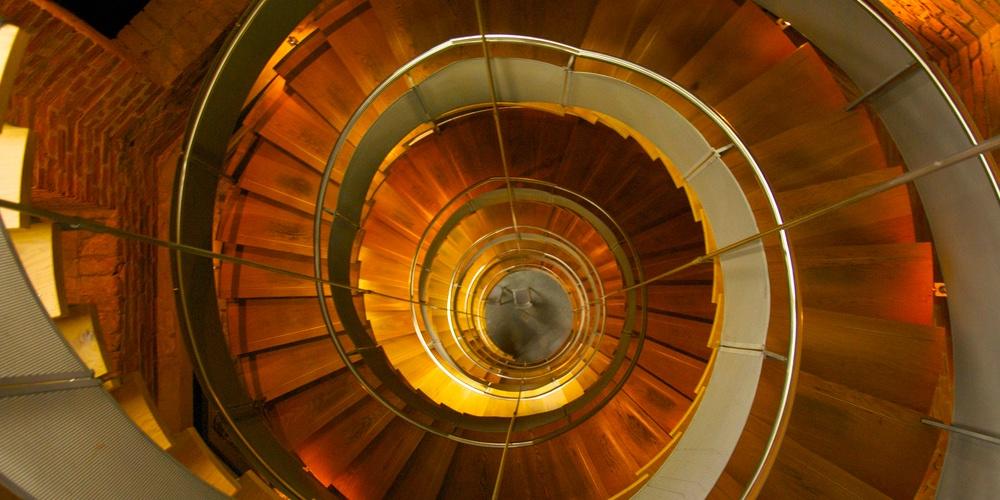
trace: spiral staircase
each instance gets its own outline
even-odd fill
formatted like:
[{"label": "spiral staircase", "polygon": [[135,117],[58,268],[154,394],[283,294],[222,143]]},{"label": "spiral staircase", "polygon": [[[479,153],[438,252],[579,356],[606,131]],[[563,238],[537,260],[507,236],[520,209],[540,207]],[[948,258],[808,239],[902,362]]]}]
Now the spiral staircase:
[{"label": "spiral staircase", "polygon": [[[952,412],[952,356],[943,303],[934,299],[937,267],[921,193],[910,185],[886,185],[908,170],[891,138],[892,122],[848,74],[775,14],[754,2],[637,2],[625,9],[617,1],[541,2],[474,2],[347,0],[254,6],[222,55],[192,124],[177,185],[173,226],[175,243],[211,250],[214,257],[174,255],[180,315],[201,382],[245,460],[287,496],[363,498],[577,498],[699,496],[722,497],[925,497],[935,493],[949,437],[925,420],[948,423]],[[275,44],[245,36],[256,24],[286,25],[287,38],[260,69]],[[834,211],[816,213],[875,186],[888,187]],[[766,1],[775,11],[797,9]]]}]

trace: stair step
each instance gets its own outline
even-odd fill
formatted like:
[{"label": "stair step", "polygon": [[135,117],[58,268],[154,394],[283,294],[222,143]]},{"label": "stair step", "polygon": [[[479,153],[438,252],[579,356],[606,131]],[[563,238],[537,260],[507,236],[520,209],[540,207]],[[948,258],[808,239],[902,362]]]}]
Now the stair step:
[{"label": "stair step", "polygon": [[[30,201],[34,159],[34,135],[30,129],[18,127],[0,121],[0,158],[5,158],[0,168],[0,199],[18,203],[26,203]],[[24,213],[7,209],[0,209],[0,216],[6,229],[27,228],[30,224],[30,217]],[[9,93],[13,86],[12,77],[10,82],[0,80],[0,117],[2,117],[8,101]],[[0,48],[0,69],[3,69],[3,57],[12,55],[3,53],[4,49],[10,50],[10,46]],[[4,25],[0,30],[18,29],[8,25]]]},{"label": "stair step", "polygon": [[912,497],[918,491],[941,431],[921,423],[924,414],[855,391],[804,372],[800,376],[793,412],[786,436],[892,498]]},{"label": "stair step", "polygon": [[[368,394],[349,370],[341,370],[290,393],[268,404],[267,412],[276,432],[289,449],[296,450],[314,433],[337,418],[349,408],[364,399],[369,399]],[[367,369],[362,365],[355,365],[364,373]]]},{"label": "stair step", "polygon": [[690,397],[667,385],[650,373],[647,369],[640,366],[634,369],[630,378],[623,388],[624,392],[654,421],[664,430],[672,430],[680,423],[691,404]]},{"label": "stair step", "polygon": [[[307,256],[313,256],[313,216],[280,204],[254,194],[246,194],[238,199],[233,209],[233,217],[220,227],[217,239],[224,242],[250,246],[277,251]],[[325,222],[322,226],[322,241],[324,248],[328,241],[329,225]]]},{"label": "stair step", "polygon": [[681,317],[662,314],[647,314],[647,338],[651,339],[686,353],[703,361],[707,361],[711,355],[712,349],[708,347],[712,326],[710,322],[693,320]]},{"label": "stair step", "polygon": [[615,422],[606,417],[602,411],[575,429],[570,435],[594,465],[598,473],[605,490],[613,494],[625,488],[635,480],[635,472],[640,466],[640,457],[633,456],[620,438],[623,432],[622,428]]},{"label": "stair step", "polygon": [[[342,62],[352,79],[357,83],[364,95],[368,95],[374,88],[405,61],[394,53],[385,36],[386,32],[376,14],[367,3],[333,31],[327,33],[329,44]],[[376,104],[377,109],[382,110],[386,106]]]},{"label": "stair step", "polygon": [[[864,111],[834,113],[827,118],[803,124],[754,145],[752,152],[773,190],[780,192],[836,180],[885,168],[886,161],[872,124]],[[741,157],[735,152],[725,154],[724,159],[739,180],[741,185],[756,188],[757,182]]]},{"label": "stair step", "polygon": [[[239,178],[239,187],[283,205],[311,214],[315,211],[321,177],[316,171],[267,141],[260,141],[248,156],[248,161]],[[327,190],[325,207],[335,210],[339,186],[331,181]]]},{"label": "stair step", "polygon": [[358,457],[395,417],[391,411],[372,398],[365,398],[348,409],[338,418],[334,419],[307,439],[298,450],[299,455],[320,482],[327,485],[331,484],[347,470],[353,460]]},{"label": "stair step", "polygon": [[648,380],[652,385],[665,384],[691,401],[696,395],[696,390],[706,368],[706,362],[647,339],[640,354],[639,367],[659,379],[658,381]]},{"label": "stair step", "polygon": [[[796,47],[769,16],[752,2],[748,2],[743,5],[673,77],[674,81],[691,91],[708,104],[715,105],[744,86],[793,53]],[[753,50],[733,49],[748,43],[753,43]]]},{"label": "stair step", "polygon": [[[259,135],[319,172],[324,170],[330,154],[339,136],[339,131],[327,123],[319,113],[315,111],[299,97],[292,95],[287,95],[274,106],[274,110],[259,123],[256,130]],[[339,165],[331,179],[338,183],[343,177],[343,167]],[[349,144],[344,153],[346,159],[353,150],[353,145]]]},{"label": "stair step", "polygon": [[[781,451],[768,475],[761,494],[763,497],[798,498],[888,498],[884,494],[833,463],[807,449],[786,435],[782,441]],[[734,456],[727,466],[725,474],[739,485],[735,489],[729,481],[717,483],[710,498],[738,498],[742,493],[743,488],[753,474],[768,436],[771,431],[771,424],[755,414],[749,416],[740,446],[755,451],[743,457]]]},{"label": "stair step", "polygon": [[[242,265],[223,263],[220,268],[219,279],[219,296],[233,299],[311,297],[316,297],[316,287],[315,282],[258,268]],[[223,253],[258,263],[309,276],[314,275],[314,265],[312,257],[253,247],[240,247],[236,249],[225,249]]]},{"label": "stair step", "polygon": [[729,0],[713,0],[705,2],[695,10],[682,0],[670,0],[659,4],[653,18],[639,39],[629,52],[627,59],[668,77],[673,75],[703,46],[708,42],[737,10],[737,4]]},{"label": "stair step", "polygon": [[613,0],[599,0],[596,5],[585,36],[581,44],[582,48],[618,57],[624,57],[629,49],[634,46],[654,19],[661,6],[662,2],[657,0],[640,0],[628,8],[622,8],[621,3]]},{"label": "stair step", "polygon": [[944,367],[945,331],[938,327],[898,322],[806,308],[801,369],[827,380],[893,403],[926,413],[930,411],[940,372]]},{"label": "stair step", "polygon": [[500,114],[505,143],[512,176],[527,176],[531,172],[558,164],[562,161],[562,154],[567,146],[578,119],[573,116],[555,114],[545,111],[523,108],[525,109],[507,109]]},{"label": "stair step", "polygon": [[160,420],[159,414],[155,404],[142,377],[137,371],[123,376],[117,386],[111,389],[111,393],[121,408],[131,421],[154,443],[162,449],[166,450],[173,445],[173,441]]},{"label": "stair step", "polygon": [[239,370],[243,375],[247,388],[255,398],[262,398],[269,401],[345,367],[330,338],[316,338],[269,350],[251,354],[238,358]]},{"label": "stair step", "polygon": [[194,428],[190,427],[172,437],[173,446],[165,450],[175,459],[187,468],[195,475],[225,495],[232,496],[236,493],[239,487],[238,479],[232,472],[213,452]]},{"label": "stair step", "polygon": [[63,281],[62,264],[63,260],[59,227],[49,222],[35,222],[29,227],[9,230],[11,242],[38,298],[50,317],[55,318],[63,316],[68,312]]},{"label": "stair step", "polygon": [[[655,456],[671,440],[668,432],[645,414],[628,397],[616,397],[604,407],[601,412],[615,430],[615,439],[620,442],[624,451],[639,464],[645,464]],[[632,468],[633,473],[639,468]]]},{"label": "stair step", "polygon": [[382,499],[392,485],[396,477],[405,466],[426,432],[397,416],[385,427],[379,435],[347,468],[333,483],[337,490],[349,498],[366,499]]},{"label": "stair step", "polygon": [[[438,494],[438,498],[491,498],[499,468],[502,450],[459,444],[453,454],[450,464],[441,488]],[[469,432],[462,432],[465,437],[481,439],[485,437]],[[485,436],[486,439],[495,439],[495,436]]]},{"label": "stair step", "polygon": [[[388,0],[371,0],[372,7],[385,31],[385,35],[392,50],[401,60],[409,60],[444,41],[459,36],[473,34],[476,30],[475,25],[462,25],[451,9],[449,2],[442,0],[420,0],[410,1]],[[420,23],[412,23],[412,19],[421,19]]]},{"label": "stair step", "polygon": [[[348,67],[338,54],[329,44],[322,32],[317,30],[308,38],[300,43],[289,56],[275,69],[287,80],[287,86],[318,112],[328,124],[337,130],[342,130],[355,110],[362,102],[367,94],[349,74]],[[357,124],[364,129],[371,124],[372,119],[369,115]]]},{"label": "stair step", "polygon": [[[839,87],[830,74],[817,51],[808,45],[801,46],[790,56],[747,85],[728,97],[718,105],[717,110],[727,118],[746,144],[755,144],[800,125],[814,121],[825,119],[831,115],[841,112],[847,103]],[[707,117],[693,117],[692,122],[705,134],[711,144],[719,147],[729,141],[709,123]]]},{"label": "stair step", "polygon": [[54,320],[55,325],[63,337],[84,363],[93,373],[94,377],[99,378],[108,374],[108,369],[105,361],[107,354],[100,340],[104,337],[101,332],[98,314],[95,306],[88,304],[69,305],[65,316]]},{"label": "stair step", "polygon": [[[914,242],[915,232],[909,192],[906,186],[901,186],[825,215],[789,230],[791,241],[797,247],[812,246]],[[898,176],[903,172],[898,168],[878,170],[834,181],[827,182],[781,193],[776,197],[786,221],[845,199],[871,186]]]},{"label": "stair step", "polygon": [[435,498],[441,489],[458,444],[456,441],[427,433],[423,437],[405,465],[396,477],[395,481],[390,483],[386,498],[397,498],[414,499]]},{"label": "stair step", "polygon": [[795,253],[803,304],[807,307],[902,322],[929,325],[933,322],[933,259],[931,245],[926,243],[904,244],[844,246],[800,249]]},{"label": "stair step", "polygon": [[677,313],[690,317],[711,321],[715,319],[716,305],[712,302],[714,287],[708,284],[700,285],[670,286],[655,284],[647,287],[647,307],[651,310],[662,312]]},{"label": "stair step", "polygon": [[[228,330],[232,355],[240,355],[282,346],[291,343],[329,336],[318,304],[315,298],[267,298],[243,300],[230,303],[227,308]],[[333,315],[334,326],[339,332],[342,328],[336,317],[335,309],[328,302],[328,309]]]}]

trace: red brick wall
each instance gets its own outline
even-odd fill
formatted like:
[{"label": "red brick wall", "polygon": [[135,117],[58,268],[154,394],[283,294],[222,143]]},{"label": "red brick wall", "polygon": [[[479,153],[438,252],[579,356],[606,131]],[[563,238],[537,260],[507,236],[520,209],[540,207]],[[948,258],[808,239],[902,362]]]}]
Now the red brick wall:
[{"label": "red brick wall", "polygon": [[151,0],[144,9],[118,34],[116,41],[125,51],[135,56],[138,63],[153,80],[167,86],[188,69],[190,65],[203,57],[206,49],[212,45],[249,5],[249,0],[219,0],[203,1],[181,0]]},{"label": "red brick wall", "polygon": [[958,92],[982,135],[991,136],[1000,133],[1000,75],[996,70],[1000,55],[1000,0],[883,0],[881,1],[915,33],[929,54],[942,69]]},{"label": "red brick wall", "polygon": [[[74,215],[93,217],[108,225],[147,235],[157,234],[158,158],[180,138],[199,83],[219,41],[201,41],[201,53],[164,85],[137,64],[126,49],[104,38],[46,0],[0,0],[0,16],[23,29],[32,37],[16,83],[7,120],[16,125],[30,127],[38,137],[31,199],[36,205]],[[156,392],[157,267],[155,250],[145,245],[81,231],[67,231],[63,240],[68,301],[96,304],[104,334],[102,340],[109,353],[109,370],[118,374],[140,370]]]},{"label": "red brick wall", "polygon": [[919,37],[933,58],[939,60],[957,54],[961,49],[977,40],[1000,22],[1000,3],[996,0],[881,0],[884,4],[912,30]]}]

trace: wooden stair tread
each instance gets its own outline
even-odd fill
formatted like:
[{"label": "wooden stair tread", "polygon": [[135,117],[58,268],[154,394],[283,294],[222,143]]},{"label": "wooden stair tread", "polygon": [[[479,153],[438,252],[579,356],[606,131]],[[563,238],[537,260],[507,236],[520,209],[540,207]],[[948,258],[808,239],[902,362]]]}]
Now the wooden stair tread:
[{"label": "wooden stair tread", "polygon": [[[321,115],[299,98],[291,95],[286,95],[262,121],[255,127],[258,134],[296,158],[319,172],[324,170],[329,157],[339,136],[339,131],[323,119]],[[343,174],[343,169],[336,169],[333,181],[341,181]],[[350,146],[344,155],[348,155],[354,150]]]},{"label": "wooden stair tread", "polygon": [[903,322],[930,325],[933,320],[933,258],[930,243],[901,243],[884,245],[858,245],[798,248],[796,258],[803,304],[807,307]]},{"label": "wooden stair tread", "polygon": [[[368,394],[349,370],[342,370],[284,396],[266,406],[267,413],[277,432],[289,449],[296,450],[314,433],[363,399],[368,398]],[[364,372],[364,366],[357,366]]]},{"label": "wooden stair tread", "polygon": [[665,384],[642,367],[637,367],[623,388],[624,393],[629,397],[652,419],[664,430],[672,430],[679,424],[691,404],[691,400],[688,396]]},{"label": "wooden stair tread", "polygon": [[[313,107],[335,129],[342,130],[355,109],[361,104],[367,94],[349,74],[348,67],[338,54],[329,44],[318,30],[308,39],[296,47],[296,51],[309,52],[291,60],[285,61],[276,69],[287,81],[287,85]],[[371,122],[371,118],[359,122],[359,126],[366,128]]]},{"label": "wooden stair tread", "polygon": [[706,367],[706,362],[647,339],[643,346],[640,356],[639,366],[646,371],[659,379],[659,384],[666,383],[674,390],[691,399],[695,398],[697,386]]},{"label": "wooden stair tread", "polygon": [[[864,111],[834,113],[825,119],[813,121],[797,126],[754,145],[751,150],[773,190],[781,192],[861,174],[886,167],[886,161],[873,126]],[[724,159],[744,187],[756,186],[756,180],[742,158],[735,151],[725,154]]]},{"label": "wooden stair tread", "polygon": [[[717,110],[730,121],[745,142],[754,144],[802,124],[823,119],[842,110],[847,102],[816,50],[808,45],[801,46],[791,55],[762,75],[727,98],[718,105]],[[696,117],[692,120],[706,135],[712,144],[718,146],[728,142],[714,127],[707,126],[707,118]]]},{"label": "wooden stair tread", "polygon": [[195,475],[225,495],[233,496],[239,488],[239,481],[232,472],[215,454],[208,446],[194,428],[189,427],[172,438],[173,445],[166,451]]},{"label": "wooden stair tread", "polygon": [[[0,199],[24,204],[30,200],[35,152],[35,142],[34,135],[30,129],[18,127],[0,122],[0,158],[5,159],[0,165]],[[27,228],[30,224],[30,218],[26,213],[0,208],[0,216],[6,229]],[[0,80],[0,117],[3,116],[12,83]],[[0,26],[0,44],[4,43],[3,38],[9,36],[10,25]],[[4,57],[4,47],[0,46],[0,58]],[[5,72],[2,79],[7,79]]]},{"label": "wooden stair tread", "polygon": [[28,227],[9,231],[11,242],[23,266],[34,291],[50,317],[57,318],[67,313],[65,293],[63,285],[62,256],[59,227],[49,222],[38,222]]},{"label": "wooden stair tread", "polygon": [[[742,5],[737,11],[673,77],[674,81],[693,92],[706,103],[715,105],[794,52],[795,46],[774,22],[753,3],[749,2]],[[752,39],[753,50],[733,50]]]},{"label": "wooden stair tread", "polygon": [[805,315],[801,369],[828,380],[887,401],[893,402],[920,412],[929,412],[943,361],[946,340],[944,330],[938,327],[863,317],[836,312],[807,309]]},{"label": "wooden stair tread", "polygon": [[424,436],[425,432],[409,422],[397,417],[385,427],[379,435],[347,468],[333,483],[337,490],[350,498],[367,499],[382,499],[390,488],[396,477],[405,466]]},{"label": "wooden stair tread", "polygon": [[[260,141],[249,156],[248,161],[239,178],[238,184],[241,188],[279,203],[310,214],[315,211],[321,177],[316,171],[267,141]],[[331,182],[327,190],[325,207],[332,210],[336,208],[336,201],[340,186]]]},{"label": "wooden stair tread", "polygon": [[707,284],[699,285],[670,286],[655,284],[647,287],[647,307],[651,310],[663,312],[671,312],[711,321],[715,319],[716,305],[712,302],[713,296],[713,286]]},{"label": "wooden stair tread", "polygon": [[[320,306],[315,298],[265,298],[244,300],[228,304],[227,312],[229,337],[232,354],[239,355],[282,346],[286,344],[327,336],[328,332],[320,310]],[[332,304],[327,305],[333,316],[334,328],[341,329]]]},{"label": "wooden stair tread", "polygon": [[93,376],[99,378],[109,373],[105,362],[106,352],[100,341],[102,337],[99,321],[96,309],[93,305],[69,305],[65,316],[53,320],[60,333],[89,369],[93,371]]},{"label": "wooden stair tread", "polygon": [[596,4],[584,38],[581,44],[582,48],[622,58],[630,48],[634,46],[645,31],[647,27],[654,19],[662,2],[655,0],[640,0],[628,9],[621,8],[621,3],[614,0],[600,0]]},{"label": "wooden stair tread", "polygon": [[659,4],[654,17],[629,53],[627,59],[668,77],[672,75],[702,47],[737,10],[737,4],[729,0],[712,0],[693,10],[682,0],[671,0]]},{"label": "wooden stair tread", "polygon": [[239,368],[249,389],[255,396],[269,401],[344,367],[343,362],[337,352],[331,339],[324,337],[283,346],[279,348],[251,354],[238,358]]},{"label": "wooden stair tread", "polygon": [[458,445],[452,456],[451,462],[438,495],[439,498],[491,498],[498,471],[502,450],[465,445]]},{"label": "wooden stair tread", "polygon": [[654,313],[647,315],[647,337],[660,343],[674,348],[704,361],[708,360],[712,351],[708,346],[712,324],[704,321],[698,321],[681,317]]},{"label": "wooden stair tread", "polygon": [[375,12],[368,7],[357,11],[351,18],[331,32],[326,33],[329,43],[360,88],[363,94],[367,95],[383,80],[399,67],[404,61],[395,54],[384,35],[385,31]]},{"label": "wooden stair tread", "polygon": [[[253,194],[248,194],[240,198],[234,210],[234,216],[219,232],[217,239],[221,241],[307,256],[313,256],[313,216],[279,204]],[[329,224],[323,223],[322,228],[322,239],[324,248],[328,240]]]},{"label": "wooden stair tread", "polygon": [[[220,268],[219,291],[220,296],[235,299],[298,297],[315,297],[317,292],[315,282],[292,276],[287,276],[270,271],[249,266],[223,263]],[[226,253],[258,263],[309,276],[314,275],[314,263],[312,257],[253,247],[244,246],[233,250],[225,249]]]},{"label": "wooden stair tread", "polygon": [[435,498],[442,487],[458,443],[449,439],[426,433],[421,440],[407,462],[390,485],[385,498]]},{"label": "wooden stair tread", "polygon": [[396,416],[377,401],[371,398],[366,398],[350,407],[341,417],[333,420],[309,437],[298,450],[299,455],[310,470],[323,484],[332,484],[367,447]]},{"label": "wooden stair tread", "polygon": [[800,373],[797,394],[787,436],[856,477],[894,498],[914,496],[922,481],[930,456],[936,446],[939,431],[920,422],[925,414],[854,391],[840,385],[820,379],[807,373]]},{"label": "wooden stair tread", "polygon": [[[793,245],[800,247],[821,247],[827,245],[869,245],[903,243],[911,243],[917,238],[909,202],[910,198],[906,187],[900,187],[848,207],[810,221],[789,231],[789,237]],[[866,219],[863,214],[869,214]]]},{"label": "wooden stair tread", "polygon": [[141,375],[137,373],[130,373],[123,377],[118,385],[111,390],[112,395],[132,422],[158,446],[164,450],[170,448],[173,443],[159,417],[157,409]]}]

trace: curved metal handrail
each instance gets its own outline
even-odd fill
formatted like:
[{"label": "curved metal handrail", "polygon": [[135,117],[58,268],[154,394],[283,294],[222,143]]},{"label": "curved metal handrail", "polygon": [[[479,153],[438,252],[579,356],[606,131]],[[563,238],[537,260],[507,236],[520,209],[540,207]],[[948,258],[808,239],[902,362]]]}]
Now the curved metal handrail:
[{"label": "curved metal handrail", "polygon": [[[748,147],[724,117],[678,84],[640,65],[615,57],[540,38],[516,35],[475,35],[448,40],[439,44],[400,67],[379,84],[365,99],[347,121],[326,164],[317,197],[321,207],[334,168],[344,150],[348,137],[360,119],[386,90],[416,67],[441,53],[455,48],[483,43],[506,43],[551,49],[570,55],[574,59],[592,59],[642,75],[673,91],[695,106],[723,131],[746,160],[763,192],[775,221],[780,226],[784,222],[773,191]],[[774,427],[768,441],[768,450],[755,474],[755,480],[759,477],[774,445],[780,440],[780,429],[787,424],[793,400],[791,396],[797,374],[799,354],[799,303],[794,264],[786,232],[782,229],[777,232],[785,266],[789,295],[789,346],[780,406]],[[345,360],[345,364],[369,393],[397,415],[426,431],[447,437],[451,437],[411,419],[372,390],[349,361],[345,351],[333,334],[333,323],[326,302],[321,300],[320,306],[323,318],[332,336],[339,355]],[[318,211],[314,218],[314,273],[322,277],[322,214]],[[322,283],[317,283],[317,294],[322,297],[325,291]],[[511,446],[526,446],[534,442],[519,442]],[[330,260],[331,271],[336,263]],[[625,384],[623,379],[618,387]]]},{"label": "curved metal handrail", "polygon": [[[935,89],[946,103],[954,116],[960,123],[963,133],[973,146],[981,143],[971,124],[971,119],[949,90],[949,86],[941,76],[937,65],[928,61],[926,55],[926,51],[912,40],[908,30],[897,20],[887,18],[881,6],[874,5],[870,0],[853,0],[860,6],[886,30],[909,54],[920,68],[930,79]],[[989,180],[996,199],[1000,205],[1000,183],[984,154],[980,155],[978,160]]]},{"label": "curved metal handrail", "polygon": [[[419,283],[424,283],[428,278],[428,260],[435,252],[437,237],[432,241],[424,260],[423,265],[419,265],[417,256],[424,241],[432,228],[449,207],[463,197],[491,183],[504,182],[541,186],[562,193],[552,200],[560,200],[567,196],[578,199],[582,204],[566,201],[557,205],[564,208],[568,207],[583,210],[589,209],[598,215],[597,219],[587,221],[593,225],[599,223],[604,226],[610,223],[604,232],[611,232],[619,240],[607,241],[608,247],[617,261],[624,264],[623,271],[626,286],[644,279],[638,255],[627,234],[610,214],[596,202],[583,195],[546,181],[520,177],[503,178],[493,177],[474,183],[457,194],[432,218],[418,242],[418,248],[411,262],[410,272],[411,280],[411,291],[410,298],[414,308],[422,301],[414,298],[412,287],[418,265],[422,269]],[[542,197],[537,195],[525,197],[526,201],[538,203]],[[447,220],[439,231],[447,230],[451,223]],[[462,210],[461,206],[448,219],[452,219]],[[634,268],[635,277],[631,276]],[[517,188],[518,193],[523,188]],[[603,286],[600,289],[603,296]],[[415,322],[415,328],[420,327]],[[625,255],[626,248],[629,255]]]},{"label": "curved metal handrail", "polygon": [[[790,312],[792,319],[789,354],[783,391],[781,416],[784,422],[775,426],[769,438],[764,460],[757,469],[745,495],[752,495],[759,491],[758,486],[770,467],[769,461],[780,444],[780,426],[787,425],[787,418],[791,408],[790,391],[794,390],[794,375],[798,362],[800,341],[798,333],[799,302],[795,282],[794,262],[783,231],[781,241],[791,294]],[[183,186],[187,181],[190,165],[211,168],[211,162],[200,161],[194,154],[200,146],[192,138],[202,128],[202,117],[209,112],[205,107],[208,95],[213,92],[223,66],[231,62],[227,58],[234,48],[245,40],[249,23],[265,4],[278,2],[262,0],[251,9],[252,13],[239,23],[237,33],[226,46],[223,57],[215,64],[216,71],[210,74],[202,99],[193,114],[181,167],[178,173],[178,185]],[[931,79],[935,87],[960,122],[970,142],[978,145],[978,140],[965,115],[935,69],[922,54],[922,50],[913,44],[900,30],[898,24],[886,18],[879,9],[866,0],[854,0],[885,27],[914,58],[921,68]],[[661,77],[631,63],[606,56],[574,48],[553,41],[536,45],[562,50],[581,58],[591,57],[625,69],[635,71],[675,90],[674,86],[663,82]],[[221,402],[221,398],[212,385],[203,383],[210,398],[220,409],[225,420],[236,432],[236,439],[250,449],[253,457],[263,462],[265,469],[275,473],[274,469],[267,466],[267,460],[240,431],[235,419]],[[180,303],[182,326],[189,339],[195,330],[196,321],[187,314],[185,303],[189,298],[185,290],[193,284],[184,282],[180,272],[175,270],[175,280],[178,284],[177,294]],[[748,160],[759,181],[764,182],[765,192],[776,218],[780,221],[780,213],[771,192],[766,185],[760,170],[741,141],[733,141]],[[987,174],[998,200],[1000,196],[997,179],[984,155],[978,159]],[[733,132],[722,117],[700,105],[698,101],[692,101],[731,136]],[[207,379],[205,362],[195,348],[191,350],[200,379]],[[518,43],[531,45],[538,40],[529,41],[531,37],[489,36],[491,42],[519,40]],[[174,214],[175,220],[171,232],[178,232],[182,216],[178,209]],[[410,71],[417,64],[410,64],[394,73],[397,77]],[[370,95],[362,105],[369,108],[374,98]],[[352,128],[357,120],[358,114],[354,114],[348,123]],[[315,276],[322,276],[321,269],[317,262]],[[329,325],[329,312],[324,310],[324,319]],[[479,37],[474,36],[468,44],[478,43]],[[342,148],[343,134],[338,141],[337,148]],[[183,196],[178,192],[175,207]],[[295,4],[316,4],[315,0]],[[327,186],[323,182],[321,189],[321,197]],[[175,269],[178,265],[179,256],[175,254]],[[435,47],[451,46],[451,41]],[[680,89],[679,93],[687,98],[687,93]],[[352,364],[348,363],[348,367],[354,371]],[[227,133],[224,127],[220,133]]]}]

